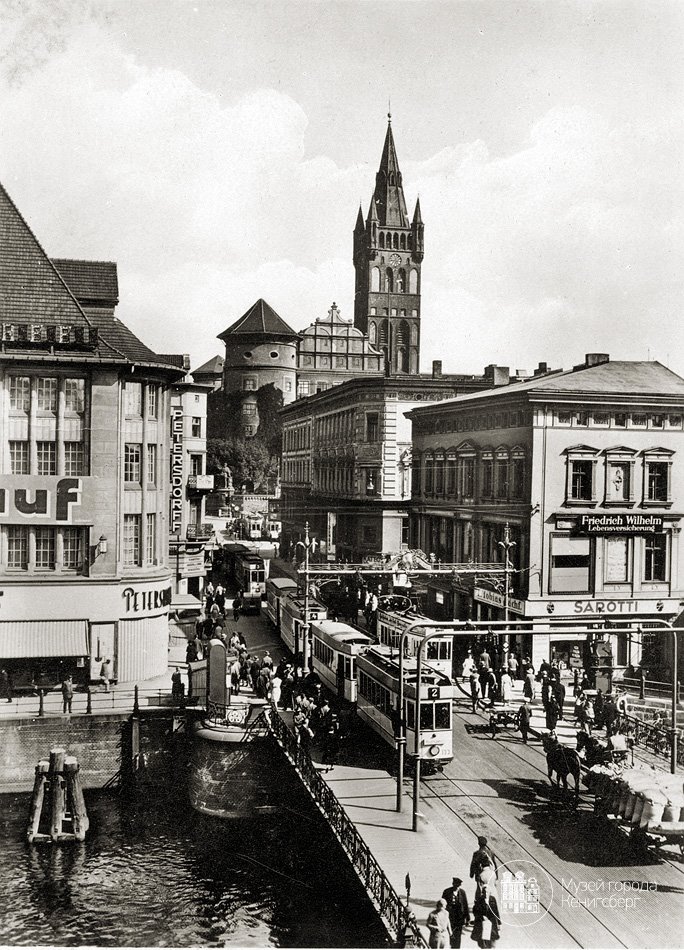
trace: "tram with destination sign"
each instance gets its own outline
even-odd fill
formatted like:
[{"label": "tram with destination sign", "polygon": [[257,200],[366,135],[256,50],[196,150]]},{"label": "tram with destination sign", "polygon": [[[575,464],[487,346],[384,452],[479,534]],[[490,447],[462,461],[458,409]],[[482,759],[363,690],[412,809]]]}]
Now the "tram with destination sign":
[{"label": "tram with destination sign", "polygon": [[345,623],[326,619],[312,622],[311,627],[313,666],[323,683],[340,698],[353,703],[357,701],[357,676],[356,665],[359,655],[373,643],[369,636]]},{"label": "tram with destination sign", "polygon": [[265,594],[265,565],[262,558],[251,552],[236,555],[235,564],[235,578],[238,588],[242,590],[242,613],[252,612],[259,613],[261,609],[262,598]]},{"label": "tram with destination sign", "polygon": [[[304,652],[302,628],[305,622],[305,600],[303,592],[292,591],[285,594],[280,603],[280,634],[281,638],[290,651],[295,654]],[[308,623],[327,619],[327,612],[325,606],[313,597],[309,597],[308,608]]]},{"label": "tram with destination sign", "polygon": [[[398,650],[402,635],[409,625],[419,621],[431,622],[412,606],[402,610],[388,609],[381,600],[377,613],[376,637],[380,643]],[[424,665],[451,678],[452,674],[453,637],[448,635],[430,640],[422,652]],[[407,635],[405,643],[405,656],[417,657],[418,647],[426,635],[426,629],[418,625]]]},{"label": "tram with destination sign", "polygon": [[[399,724],[399,659],[396,649],[384,644],[375,644],[357,658],[357,714],[390,745],[395,745]],[[420,698],[420,717],[418,758],[438,769],[453,758],[453,700],[455,692],[450,676],[423,664],[421,671]],[[414,755],[416,737],[417,659],[410,658],[404,661],[404,713],[406,750],[409,755]]]},{"label": "tram with destination sign", "polygon": [[298,586],[297,581],[289,577],[284,577],[269,578],[266,582],[266,610],[268,618],[277,630],[280,631],[281,611],[281,607],[282,601],[287,594],[296,592]]}]

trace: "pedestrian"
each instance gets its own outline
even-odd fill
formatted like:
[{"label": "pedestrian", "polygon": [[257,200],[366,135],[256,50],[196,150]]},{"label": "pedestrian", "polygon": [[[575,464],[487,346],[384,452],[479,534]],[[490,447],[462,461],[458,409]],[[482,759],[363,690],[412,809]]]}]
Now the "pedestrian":
[{"label": "pedestrian", "polygon": [[216,588],[214,598],[214,602],[218,607],[222,614],[224,613],[225,607],[225,592],[222,586],[219,584]]},{"label": "pedestrian", "polygon": [[295,713],[293,719],[293,723],[295,734],[297,744],[307,748],[311,740],[314,736],[314,732],[310,727],[308,717],[301,706]]},{"label": "pedestrian", "polygon": [[280,704],[281,698],[282,680],[276,673],[271,680],[271,701],[275,709],[278,709]]},{"label": "pedestrian", "polygon": [[486,646],[480,654],[479,659],[479,668],[482,669],[482,668],[489,669],[491,662],[490,654],[487,651]]},{"label": "pedestrian", "polygon": [[111,659],[105,658],[102,663],[100,670],[100,677],[102,684],[103,682],[105,692],[110,692],[110,685],[112,669]]},{"label": "pedestrian", "polygon": [[429,948],[446,948],[450,946],[451,927],[449,915],[446,909],[446,901],[441,897],[437,902],[434,910],[428,915],[427,922],[427,927],[430,933],[429,940]]},{"label": "pedestrian", "polygon": [[527,744],[531,717],[531,711],[526,698],[519,708],[517,716],[518,728],[522,736],[522,740],[524,744]]},{"label": "pedestrian", "polygon": [[244,633],[238,632],[238,636],[240,643],[241,648],[246,650],[247,646],[245,638],[243,634]]},{"label": "pedestrian", "polygon": [[242,605],[241,591],[238,592],[232,603],[233,614],[233,618],[234,622],[237,622],[239,618]]},{"label": "pedestrian", "polygon": [[478,676],[479,680],[480,692],[482,699],[487,698],[489,686],[489,667],[480,661]]},{"label": "pedestrian", "polygon": [[513,697],[513,684],[512,679],[509,673],[503,670],[501,677],[500,685],[502,702],[507,703],[511,702]]},{"label": "pedestrian", "polygon": [[523,694],[530,702],[534,700],[536,695],[536,684],[534,676],[534,671],[531,667],[526,671],[523,687]]},{"label": "pedestrian", "polygon": [[260,671],[261,667],[258,659],[255,655],[250,662],[250,677],[252,684],[252,689],[256,695]]},{"label": "pedestrian", "polygon": [[566,688],[561,681],[559,673],[551,678],[551,690],[552,694],[555,699],[559,709],[559,718],[564,719],[564,705],[566,692]]},{"label": "pedestrian", "polygon": [[4,694],[8,703],[11,703],[13,699],[13,686],[11,672],[4,668],[0,672],[0,682],[2,687],[2,691]]},{"label": "pedestrian", "polygon": [[573,673],[573,696],[576,697],[580,694],[580,680],[581,672],[579,668],[575,666]]},{"label": "pedestrian", "polygon": [[549,679],[548,672],[545,670],[541,672],[540,684],[541,682],[541,699],[544,709],[546,709],[550,700],[551,694],[551,684]]},{"label": "pedestrian", "polygon": [[222,611],[221,611],[216,603],[212,603],[209,611],[210,617],[213,623],[217,623],[219,619],[222,615]]},{"label": "pedestrian", "polygon": [[231,688],[234,694],[238,696],[240,689],[240,666],[239,659],[236,657],[230,667]]},{"label": "pedestrian", "polygon": [[256,692],[257,698],[264,699],[269,699],[271,676],[271,668],[265,666],[260,669],[258,677]]},{"label": "pedestrian", "polygon": [[550,732],[554,732],[558,721],[560,711],[556,700],[554,696],[550,694],[545,710],[546,729]]},{"label": "pedestrian", "polygon": [[273,666],[273,660],[269,651],[267,650],[265,653],[263,658],[261,662],[262,667],[267,667],[272,670]]},{"label": "pedestrian", "polygon": [[597,729],[603,728],[604,723],[605,699],[602,689],[598,689],[594,702],[595,724]]},{"label": "pedestrian", "polygon": [[510,653],[508,659],[507,665],[508,671],[512,681],[516,681],[518,674],[518,661],[515,653]]},{"label": "pedestrian", "polygon": [[491,873],[498,877],[498,869],[496,860],[493,852],[487,843],[487,838],[484,836],[478,836],[478,848],[472,855],[470,867],[470,877],[478,881],[485,869],[490,869],[487,873],[488,877]]},{"label": "pedestrian", "polygon": [[612,696],[608,695],[604,700],[603,709],[603,720],[606,731],[606,736],[608,737],[612,736],[616,729],[616,725],[618,718],[618,713],[617,708],[613,700]]},{"label": "pedestrian", "polygon": [[461,672],[462,680],[464,681],[469,678],[471,674],[477,669],[470,649],[468,649],[466,658],[464,659]]},{"label": "pedestrian", "polygon": [[496,676],[493,669],[491,668],[485,671],[486,676],[488,696],[489,696],[491,702],[497,701],[499,697],[499,687]]},{"label": "pedestrian", "polygon": [[334,713],[331,713],[328,718],[325,729],[324,740],[324,748],[322,761],[333,766],[339,753],[340,735],[340,724],[338,716]]},{"label": "pedestrian", "polygon": [[470,687],[470,693],[473,713],[477,712],[477,705],[480,694],[480,681],[475,672],[472,672],[469,677]]},{"label": "pedestrian", "polygon": [[495,889],[490,879],[489,883],[481,877],[473,905],[473,912],[474,924],[471,936],[473,940],[477,942],[480,948],[491,948],[499,938],[501,921]]},{"label": "pedestrian", "polygon": [[460,948],[463,927],[470,923],[470,914],[467,896],[462,886],[462,879],[455,876],[452,880],[452,886],[444,890],[442,897],[446,902],[451,926],[451,948]]},{"label": "pedestrian", "polygon": [[234,632],[231,637],[229,642],[230,648],[234,650],[239,653],[240,647],[241,646],[239,637],[237,633],[238,632]]},{"label": "pedestrian", "polygon": [[172,674],[171,678],[172,686],[172,700],[175,706],[182,703],[184,692],[184,683],[183,685],[180,671],[176,668]]},{"label": "pedestrian", "polygon": [[72,705],[74,690],[72,678],[70,674],[67,674],[62,681],[61,688],[63,700],[63,714],[67,713],[71,714],[72,710]]},{"label": "pedestrian", "polygon": [[185,659],[186,663],[193,663],[197,661],[197,648],[194,640],[187,642],[186,655]]}]

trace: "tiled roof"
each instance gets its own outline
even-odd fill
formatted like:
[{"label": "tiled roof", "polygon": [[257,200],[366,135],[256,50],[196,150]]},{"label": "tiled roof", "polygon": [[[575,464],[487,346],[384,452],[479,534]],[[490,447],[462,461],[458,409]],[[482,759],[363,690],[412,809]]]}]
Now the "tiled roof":
[{"label": "tiled roof", "polygon": [[192,376],[203,375],[217,375],[223,372],[224,361],[223,357],[216,355],[196,369],[192,371]]},{"label": "tiled roof", "polygon": [[217,337],[224,340],[229,336],[239,335],[250,336],[285,336],[295,339],[298,335],[275,311],[267,302],[260,298],[254,303],[251,308],[231,326]]},{"label": "tiled roof", "polygon": [[[146,346],[110,312],[85,312],[77,298],[83,292],[94,292],[104,303],[106,294],[118,293],[115,264],[104,262],[71,261],[59,260],[59,270],[49,258],[2,185],[0,183],[0,322],[14,324],[45,325],[65,325],[75,327],[95,327],[98,331],[97,345],[69,354],[71,358],[121,363],[146,363],[169,368],[165,360]],[[10,342],[4,342],[4,353],[17,355],[32,352]],[[73,289],[68,282],[67,277],[76,281]],[[106,298],[109,303],[115,303],[111,296]]]},{"label": "tiled roof", "polygon": [[158,354],[160,359],[161,359],[165,362],[178,367],[187,371],[190,369],[190,359],[188,354]]},{"label": "tiled roof", "polygon": [[74,295],[81,304],[102,302],[115,305],[118,301],[118,285],[117,266],[115,262],[90,261],[52,258],[52,262],[68,285]]}]

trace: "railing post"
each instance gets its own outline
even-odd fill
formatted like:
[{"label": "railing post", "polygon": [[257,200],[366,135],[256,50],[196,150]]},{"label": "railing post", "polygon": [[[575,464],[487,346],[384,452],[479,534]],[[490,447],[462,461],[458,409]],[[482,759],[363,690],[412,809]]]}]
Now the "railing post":
[{"label": "railing post", "polygon": [[138,715],[139,712],[139,688],[137,684],[134,687],[134,699],[133,712]]},{"label": "railing post", "polygon": [[643,667],[640,670],[640,679],[641,677],[640,686],[640,699],[644,700],[645,696],[646,672]]},{"label": "railing post", "polygon": [[39,697],[39,709],[38,713],[39,717],[44,717],[44,690],[40,687],[38,691]]},{"label": "railing post", "polygon": [[92,714],[92,695],[90,685],[89,683],[86,687],[86,714]]}]

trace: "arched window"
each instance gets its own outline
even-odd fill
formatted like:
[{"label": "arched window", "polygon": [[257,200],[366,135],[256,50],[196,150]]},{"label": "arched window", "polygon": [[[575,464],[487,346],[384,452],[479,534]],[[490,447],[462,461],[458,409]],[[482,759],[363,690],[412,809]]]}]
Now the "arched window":
[{"label": "arched window", "polygon": [[378,267],[373,267],[371,273],[371,292],[379,292],[380,288],[380,271]]},{"label": "arched window", "polygon": [[387,268],[386,273],[386,288],[385,288],[388,293],[392,293],[394,288],[394,277],[393,272],[391,268]]},{"label": "arched window", "polygon": [[382,321],[379,325],[379,341],[380,345],[387,345],[387,321]]},{"label": "arched window", "polygon": [[375,345],[377,341],[377,327],[374,321],[369,324],[369,340],[372,345]]},{"label": "arched window", "polygon": [[402,233],[400,237],[400,249],[405,250],[406,248],[406,238],[405,234]]},{"label": "arched window", "polygon": [[413,245],[413,238],[411,233],[409,233],[407,239],[407,248],[412,251]]},{"label": "arched window", "polygon": [[385,244],[384,233],[380,231],[379,238],[379,247],[384,250]]},{"label": "arched window", "polygon": [[418,294],[418,273],[416,269],[412,268],[410,272],[409,279],[409,292],[412,294]]},{"label": "arched window", "polygon": [[394,232],[393,239],[393,245],[394,249],[399,249],[399,243],[398,234]]},{"label": "arched window", "polygon": [[400,269],[397,274],[397,292],[401,293],[405,293],[406,279],[406,273],[404,269]]}]

